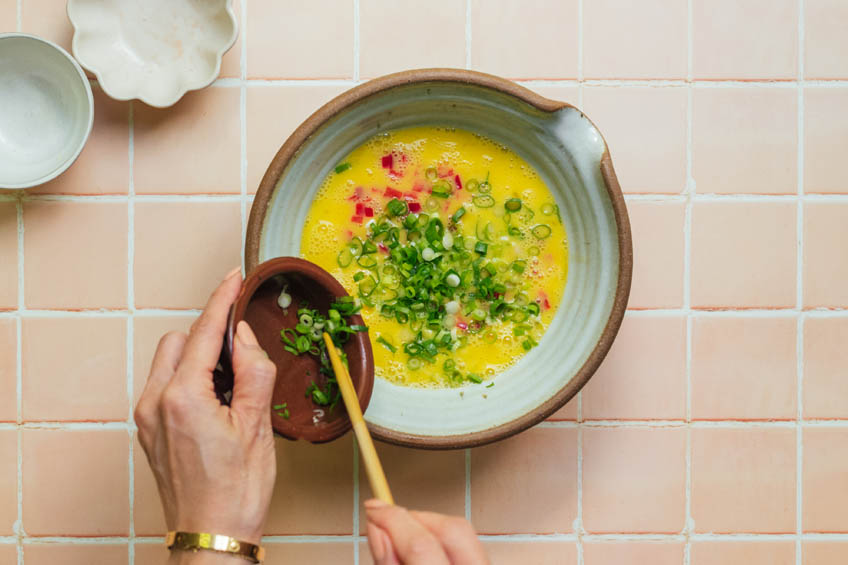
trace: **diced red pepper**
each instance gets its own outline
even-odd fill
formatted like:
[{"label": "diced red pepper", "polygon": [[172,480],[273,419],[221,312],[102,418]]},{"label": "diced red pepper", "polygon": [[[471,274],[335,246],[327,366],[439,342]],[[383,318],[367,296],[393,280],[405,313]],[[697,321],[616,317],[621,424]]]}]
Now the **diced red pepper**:
[{"label": "diced red pepper", "polygon": [[364,213],[364,206],[361,202],[357,202],[355,208],[355,214],[359,216],[363,215]]},{"label": "diced red pepper", "polygon": [[536,300],[540,303],[544,310],[548,310],[551,306],[548,297],[544,291],[540,290],[538,296],[540,297]]},{"label": "diced red pepper", "polygon": [[363,223],[363,217],[361,216],[355,215],[351,217],[351,222],[361,224]]},{"label": "diced red pepper", "polygon": [[424,186],[419,184],[415,184],[417,185],[414,185],[413,190],[416,192],[420,192],[424,191]]},{"label": "diced red pepper", "polygon": [[458,190],[461,190],[463,187],[461,180],[459,175],[457,174],[454,179]]},{"label": "diced red pepper", "polygon": [[387,187],[383,196],[395,198],[399,198],[403,197],[403,193],[401,191],[394,189],[391,187]]},{"label": "diced red pepper", "polygon": [[393,154],[389,153],[391,154],[384,155],[381,160],[382,167],[385,169],[393,169],[393,164],[394,158]]},{"label": "diced red pepper", "polygon": [[364,190],[362,186],[357,186],[354,192],[348,199],[348,200],[352,201],[356,201],[362,199]]},{"label": "diced red pepper", "polygon": [[374,216],[374,212],[373,208],[369,207],[365,207],[364,209],[364,213],[365,217],[372,217]]},{"label": "diced red pepper", "polygon": [[389,251],[387,247],[382,243],[379,243],[378,246],[379,250],[384,253],[388,255]]},{"label": "diced red pepper", "polygon": [[421,207],[420,203],[416,202],[409,202],[408,205],[409,211],[413,213],[417,213],[421,211]]},{"label": "diced red pepper", "polygon": [[462,330],[467,330],[468,328],[468,326],[466,322],[462,321],[457,321],[456,326],[458,328]]}]

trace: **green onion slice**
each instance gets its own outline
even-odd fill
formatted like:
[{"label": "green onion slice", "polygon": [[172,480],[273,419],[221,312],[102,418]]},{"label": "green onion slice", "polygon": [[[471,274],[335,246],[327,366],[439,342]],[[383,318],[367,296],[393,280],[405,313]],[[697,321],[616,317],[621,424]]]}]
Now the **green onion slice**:
[{"label": "green onion slice", "polygon": [[520,210],[522,206],[521,199],[517,198],[509,198],[504,204],[505,209],[510,212],[516,212]]},{"label": "green onion slice", "polygon": [[551,229],[548,225],[544,224],[539,224],[532,228],[532,232],[534,236],[538,239],[545,239],[551,235]]},{"label": "green onion slice", "polygon": [[351,164],[349,162],[345,162],[336,166],[334,170],[336,174],[339,174],[351,168]]},{"label": "green onion slice", "polygon": [[472,201],[474,205],[480,208],[488,208],[494,206],[495,202],[494,198],[487,194],[481,194],[473,197]]},{"label": "green onion slice", "polygon": [[337,262],[340,267],[344,268],[348,267],[351,263],[353,259],[353,255],[348,247],[340,251],[337,258]]}]

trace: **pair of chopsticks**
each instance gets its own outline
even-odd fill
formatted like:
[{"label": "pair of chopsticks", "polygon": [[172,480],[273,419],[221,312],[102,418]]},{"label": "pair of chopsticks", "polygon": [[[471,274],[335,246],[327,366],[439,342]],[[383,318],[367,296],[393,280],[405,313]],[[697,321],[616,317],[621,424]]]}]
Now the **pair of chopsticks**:
[{"label": "pair of chopsticks", "polygon": [[345,406],[349,415],[365,466],[371,489],[377,499],[390,504],[394,503],[384,472],[363,416],[361,408],[350,376],[340,357],[338,352],[329,335],[324,331],[323,336],[331,362]]}]

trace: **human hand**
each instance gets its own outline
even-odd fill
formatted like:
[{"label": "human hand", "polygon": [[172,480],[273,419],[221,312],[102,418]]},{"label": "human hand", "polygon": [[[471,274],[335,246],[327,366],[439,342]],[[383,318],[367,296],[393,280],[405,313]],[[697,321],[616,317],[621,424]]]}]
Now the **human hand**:
[{"label": "human hand", "polygon": [[[255,544],[260,542],[276,476],[276,461],[270,409],[271,396],[277,369],[261,348],[247,323],[240,322],[234,339],[233,366],[235,376],[231,406],[222,406],[215,394],[212,374],[218,362],[229,310],[240,289],[239,270],[233,270],[213,293],[206,307],[188,334],[174,332],[166,334],[159,343],[147,383],[135,411],[139,439],[155,476],[169,530],[217,533]],[[199,551],[197,562],[217,560],[213,555],[201,556]]]},{"label": "human hand", "polygon": [[472,525],[466,519],[427,512],[409,511],[404,508],[387,504],[379,500],[373,499],[365,502],[366,514],[368,522],[367,533],[372,555],[376,565],[488,565],[489,561]]}]

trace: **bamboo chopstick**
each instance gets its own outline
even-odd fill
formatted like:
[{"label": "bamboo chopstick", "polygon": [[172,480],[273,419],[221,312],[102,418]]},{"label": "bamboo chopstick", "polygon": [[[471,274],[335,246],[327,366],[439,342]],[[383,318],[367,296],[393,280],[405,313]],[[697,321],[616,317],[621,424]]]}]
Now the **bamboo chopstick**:
[{"label": "bamboo chopstick", "polygon": [[328,334],[324,331],[323,336],[337,381],[356,437],[372,491],[377,499],[390,504],[394,503],[384,472],[363,416],[361,408],[350,376]]}]

